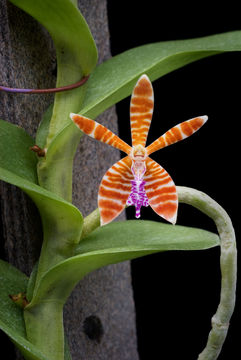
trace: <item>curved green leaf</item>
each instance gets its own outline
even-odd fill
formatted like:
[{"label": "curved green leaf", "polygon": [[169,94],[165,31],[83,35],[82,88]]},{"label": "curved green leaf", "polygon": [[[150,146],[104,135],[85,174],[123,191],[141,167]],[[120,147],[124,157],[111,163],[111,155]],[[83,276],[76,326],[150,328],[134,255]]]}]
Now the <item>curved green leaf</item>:
[{"label": "curved green leaf", "polygon": [[[76,246],[80,239],[83,223],[83,219],[81,214],[78,209],[58,196],[23,178],[5,169],[0,168],[0,179],[20,188],[30,196],[37,206],[39,210],[42,219],[44,238],[41,255],[38,266],[38,271],[36,275],[36,279],[33,279],[34,284],[30,284],[31,289],[29,290],[34,299],[35,290],[46,272],[50,268],[73,254]],[[23,342],[27,348],[27,344],[24,339],[14,338],[3,323],[3,329],[19,347]],[[58,312],[56,305],[54,311],[57,311],[59,322],[56,326],[61,328],[61,339],[62,337],[62,321],[61,310]],[[27,354],[26,359],[36,359],[47,360],[43,357],[32,357]],[[65,356],[67,356],[67,348],[65,348]]]},{"label": "curved green leaf", "polygon": [[215,234],[202,229],[169,224],[152,221],[129,220],[124,222],[114,222],[98,228],[85,237],[75,250],[75,254],[80,254],[109,249],[127,248],[127,250],[138,249],[142,250],[155,249],[159,251],[178,250],[194,250],[207,249],[219,245],[219,237]]},{"label": "curved green leaf", "polygon": [[21,292],[25,292],[27,287],[28,281],[28,277],[23,273],[8,263],[0,259],[0,321],[4,323],[8,328],[15,332],[19,335],[23,337],[26,335],[22,309],[16,305],[14,303],[9,297],[9,295],[17,294]]},{"label": "curved green leaf", "polygon": [[[22,309],[16,305],[14,303],[9,297],[10,294],[17,294],[20,292],[26,292],[28,281],[27,276],[8,263],[0,259],[0,329],[6,333],[13,342],[19,349],[26,359],[31,360],[49,360],[32,344],[26,339],[25,326]],[[65,360],[71,360],[71,357],[68,348],[67,340],[65,343]]]},{"label": "curved green leaf", "polygon": [[34,141],[23,129],[18,126],[12,124],[2,120],[0,120],[0,167],[13,172],[18,175],[27,180],[34,183],[38,183],[36,170],[37,160],[36,155],[29,148],[34,145]]},{"label": "curved green leaf", "polygon": [[[42,219],[44,230],[44,237],[53,240],[48,242],[48,255],[44,262],[49,262],[48,266],[51,266],[57,262],[62,260],[69,256],[73,255],[73,251],[80,238],[83,222],[83,218],[79,210],[70,203],[57,195],[37,185],[36,163],[37,163],[36,155],[28,148],[34,144],[32,139],[24,130],[19,127],[4,121],[0,119],[0,179],[11,184],[19,187],[29,195],[35,203],[39,210]],[[73,176],[70,172],[69,176]],[[60,177],[55,181],[60,180]],[[41,266],[44,265],[40,262]]]},{"label": "curved green leaf", "polygon": [[28,307],[30,309],[41,304],[42,299],[54,301],[61,301],[65,302],[71,291],[78,281],[90,272],[103,266],[135,258],[157,252],[171,250],[194,250],[207,249],[219,245],[219,238],[217,235],[204,230],[180,226],[176,226],[149,221],[137,221],[115,222],[99,228],[82,240],[75,252],[76,255],[56,265],[46,273],[35,292],[35,296]]},{"label": "curved green leaf", "polygon": [[[0,320],[0,329],[6,333],[11,340],[16,346],[20,351],[26,360],[49,360],[32,344],[24,337],[20,335],[13,329],[7,326],[4,322]],[[7,314],[12,317],[12,312],[11,314]]]},{"label": "curved green leaf", "polygon": [[141,46],[124,52],[108,60],[97,67],[89,79],[86,96],[82,107],[80,113],[91,118],[94,118],[108,108],[122,99],[130,95],[137,80],[141,74],[146,73],[152,81],[172,71],[197,60],[213,55],[231,51],[241,51],[241,31],[235,31],[222,34],[193,39],[161,42]]},{"label": "curved green leaf", "polygon": [[[169,225],[148,221],[126,221],[128,222],[113,223],[97,229],[84,239],[76,250],[76,255],[63,261],[50,269],[44,275],[35,288],[34,296],[31,302],[25,309],[25,319],[28,319],[28,333],[31,333],[35,326],[40,323],[44,313],[53,320],[58,317],[53,317],[54,312],[59,312],[76,284],[88,273],[103,266],[131,259],[161,251],[170,250],[206,249],[215,246],[219,245],[219,239],[217,235],[202,230]],[[37,334],[42,334],[45,329],[40,324]]]},{"label": "curved green leaf", "polygon": [[[41,187],[5,169],[0,168],[0,180],[7,182],[20,188],[32,198],[39,210],[42,219],[45,239],[49,239],[48,244],[44,244],[43,246],[48,246],[48,257],[43,259],[40,258],[40,263],[43,267],[42,261],[46,262],[46,266],[50,267],[69,256],[73,255],[73,250],[80,239],[83,222],[83,218],[79,210],[70,203]],[[40,278],[43,274],[38,274]]]},{"label": "curved green leaf", "polygon": [[48,360],[26,339],[25,326],[23,316],[23,312],[21,308],[14,304],[14,303],[9,297],[10,294],[17,294],[20,292],[25,292],[27,286],[28,280],[27,276],[6,262],[0,260],[0,329],[6,333],[19,349],[25,357],[26,359],[33,360]]}]

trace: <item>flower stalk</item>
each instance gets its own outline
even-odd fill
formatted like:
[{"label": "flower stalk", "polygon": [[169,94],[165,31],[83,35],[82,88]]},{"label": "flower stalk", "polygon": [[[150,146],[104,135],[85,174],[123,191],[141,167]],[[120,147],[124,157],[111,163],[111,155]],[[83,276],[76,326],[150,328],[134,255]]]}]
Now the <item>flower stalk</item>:
[{"label": "flower stalk", "polygon": [[185,187],[177,187],[178,193],[179,201],[193,206],[212,218],[216,225],[220,238],[220,244],[221,250],[220,261],[221,273],[222,277],[221,284],[220,302],[216,312],[211,320],[212,326],[211,330],[209,334],[207,344],[203,351],[199,355],[198,360],[216,360],[218,357],[226,337],[228,331],[230,319],[233,313],[235,304],[236,290],[237,266],[237,253],[235,235],[231,220],[225,210],[216,202],[207,195],[197,190]]}]

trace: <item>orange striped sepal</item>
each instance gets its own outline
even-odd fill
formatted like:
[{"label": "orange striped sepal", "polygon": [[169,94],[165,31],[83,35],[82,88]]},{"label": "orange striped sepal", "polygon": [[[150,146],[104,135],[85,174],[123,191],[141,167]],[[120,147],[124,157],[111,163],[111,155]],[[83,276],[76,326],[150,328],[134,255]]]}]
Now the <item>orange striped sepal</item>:
[{"label": "orange striped sepal", "polygon": [[207,121],[208,117],[206,116],[200,116],[181,123],[175,126],[169,130],[164,134],[152,143],[146,148],[147,154],[149,155],[154,152],[165,147],[175,143],[188,137],[194,133]]},{"label": "orange striped sepal", "polygon": [[142,75],[137,82],[133,90],[130,107],[130,118],[131,128],[132,142],[132,146],[141,145],[145,147],[147,137],[152,118],[154,102],[153,90],[152,85],[149,79],[146,75]]},{"label": "orange striped sepal", "polygon": [[105,225],[115,219],[124,209],[126,205],[126,202],[131,191],[131,182],[134,178],[131,170],[132,160],[127,156],[116,163],[107,171],[103,178],[99,188],[98,199],[98,205],[100,213],[101,225]]},{"label": "orange striped sepal", "polygon": [[78,128],[86,134],[91,137],[102,142],[112,146],[128,154],[131,152],[131,147],[112,132],[104,126],[95,121],[78,114],[71,113],[70,116],[73,121]]},{"label": "orange striped sepal", "polygon": [[146,181],[145,188],[146,194],[149,200],[149,204],[156,213],[168,221],[174,224],[176,223],[178,204],[178,198],[176,188],[174,183],[172,179],[165,169],[160,166],[157,162],[148,157],[146,160],[146,166],[147,170],[144,176],[144,181]]}]

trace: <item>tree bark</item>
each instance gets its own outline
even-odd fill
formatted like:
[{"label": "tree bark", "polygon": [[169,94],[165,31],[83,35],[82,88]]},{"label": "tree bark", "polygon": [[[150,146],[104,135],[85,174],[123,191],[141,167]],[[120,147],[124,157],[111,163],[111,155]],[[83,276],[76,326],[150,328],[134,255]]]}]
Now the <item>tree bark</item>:
[{"label": "tree bark", "polygon": [[[65,327],[73,360],[82,359],[89,360],[105,359],[120,360],[133,360],[138,359],[136,340],[135,321],[135,313],[131,283],[129,261],[98,270],[86,277],[76,288],[70,297],[65,307],[64,316]],[[54,87],[56,59],[53,44],[47,32],[32,18],[5,0],[1,0],[1,25],[0,40],[1,44],[0,63],[1,68],[0,77],[0,83],[8,86],[24,88],[41,88]],[[4,258],[29,276],[35,262],[38,258],[41,246],[42,233],[39,215],[33,203],[18,189],[2,182],[0,187],[1,207],[1,224],[4,243]],[[82,137],[75,161],[73,191],[73,202],[85,216],[96,208],[98,187],[101,179],[106,170],[119,159],[119,153],[86,137]],[[30,135],[34,136],[42,114],[53,100],[53,95],[29,95],[0,93],[0,118],[23,127]],[[106,4],[106,0],[80,0],[79,6],[89,25],[98,47],[100,63],[110,57],[109,38]],[[117,121],[114,107],[106,112],[97,120],[117,133]],[[15,358],[20,358],[19,353]]]}]

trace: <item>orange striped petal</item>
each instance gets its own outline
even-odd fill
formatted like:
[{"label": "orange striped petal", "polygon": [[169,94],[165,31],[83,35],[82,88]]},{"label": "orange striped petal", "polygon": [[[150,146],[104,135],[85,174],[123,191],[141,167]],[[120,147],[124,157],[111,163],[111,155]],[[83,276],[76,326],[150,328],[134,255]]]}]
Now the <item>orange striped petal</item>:
[{"label": "orange striped petal", "polygon": [[130,106],[130,118],[131,126],[132,142],[132,146],[135,146],[139,144],[145,147],[147,137],[152,117],[154,102],[153,92],[152,85],[147,75],[142,75],[137,82],[133,90]]},{"label": "orange striped petal", "polygon": [[177,125],[169,130],[163,135],[156,140],[146,148],[147,152],[148,155],[160,149],[170,145],[184,139],[188,137],[194,133],[207,121],[208,117],[206,116],[200,116],[181,123]]},{"label": "orange striped petal", "polygon": [[130,153],[131,149],[131,147],[112,132],[104,126],[95,121],[78,114],[71,113],[70,116],[73,121],[78,128],[86,134],[91,137],[102,142],[112,146],[128,154]]},{"label": "orange striped petal", "polygon": [[131,171],[131,167],[132,163],[131,159],[127,156],[116,163],[107,171],[103,178],[99,188],[98,199],[98,205],[100,213],[101,225],[105,225],[115,219],[124,209],[126,205],[126,202],[131,191],[131,180],[133,180],[133,175]]},{"label": "orange striped petal", "polygon": [[146,181],[145,188],[146,194],[149,200],[149,204],[156,213],[168,221],[174,224],[176,223],[178,204],[178,200],[176,188],[174,183],[172,179],[168,173],[156,162],[148,157],[146,160],[146,166],[147,170],[144,176],[144,181]]}]

